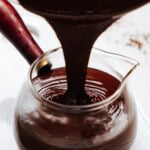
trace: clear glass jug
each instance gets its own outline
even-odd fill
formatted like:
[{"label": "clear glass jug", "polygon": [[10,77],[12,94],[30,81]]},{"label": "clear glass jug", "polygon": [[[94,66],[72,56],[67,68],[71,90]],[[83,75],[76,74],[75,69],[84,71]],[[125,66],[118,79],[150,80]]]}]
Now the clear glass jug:
[{"label": "clear glass jug", "polygon": [[[54,101],[60,96],[64,94],[67,88],[67,83],[65,73],[65,62],[64,62],[62,49],[58,48],[44,54],[34,62],[30,69],[27,81],[20,92],[16,109],[15,118],[15,132],[17,140],[21,150],[25,149],[30,150],[36,149],[37,150],[111,150],[128,150],[133,142],[136,134],[136,109],[133,97],[131,91],[127,89],[126,80],[139,63],[136,61],[123,56],[117,55],[93,48],[89,62],[85,87],[86,91],[90,97],[93,97],[91,104],[74,106],[67,105]],[[45,61],[51,62],[51,72],[40,77],[37,72],[39,68]]]}]

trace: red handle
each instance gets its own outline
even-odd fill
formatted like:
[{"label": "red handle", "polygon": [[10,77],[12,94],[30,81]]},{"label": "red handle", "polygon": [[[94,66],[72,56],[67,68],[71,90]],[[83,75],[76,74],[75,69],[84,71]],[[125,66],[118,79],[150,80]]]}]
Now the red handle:
[{"label": "red handle", "polygon": [[0,0],[0,28],[1,30],[6,36],[15,46],[25,58],[28,62],[30,64],[38,57],[43,53],[41,49],[40,48],[32,37],[31,35],[25,26],[22,20],[14,8],[8,1],[4,0]]}]

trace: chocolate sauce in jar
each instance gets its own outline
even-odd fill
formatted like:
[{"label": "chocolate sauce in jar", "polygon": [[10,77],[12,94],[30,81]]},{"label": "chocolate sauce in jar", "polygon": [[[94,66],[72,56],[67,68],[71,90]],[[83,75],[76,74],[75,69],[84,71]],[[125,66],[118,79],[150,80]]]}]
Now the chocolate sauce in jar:
[{"label": "chocolate sauce in jar", "polygon": [[[68,110],[64,106],[68,106],[68,100],[64,96],[67,89],[67,81],[65,72],[65,68],[60,68],[54,70],[50,73],[33,79],[33,84],[38,91],[40,95],[44,97],[49,105],[45,105],[42,99],[39,106],[34,111],[30,111],[24,115],[20,115],[16,114],[16,134],[18,138],[18,143],[20,143],[20,147],[22,150],[24,146],[28,150],[34,150],[32,149],[41,150],[81,150],[128,150],[133,142],[136,132],[136,112],[134,107],[134,103],[128,98],[127,93],[123,93],[118,99],[102,108],[98,105],[97,109],[93,110],[90,107],[87,111],[83,110],[83,112],[78,110]],[[80,106],[87,106],[98,103],[103,101],[113,93],[118,88],[120,81],[109,74],[95,69],[89,68],[87,72],[87,76],[86,80],[85,89],[86,93],[90,96],[90,100],[88,103]],[[57,104],[62,104],[64,107],[63,109],[58,106],[51,107],[51,101]],[[28,105],[31,107],[32,103]],[[28,99],[31,100],[30,96]]]}]

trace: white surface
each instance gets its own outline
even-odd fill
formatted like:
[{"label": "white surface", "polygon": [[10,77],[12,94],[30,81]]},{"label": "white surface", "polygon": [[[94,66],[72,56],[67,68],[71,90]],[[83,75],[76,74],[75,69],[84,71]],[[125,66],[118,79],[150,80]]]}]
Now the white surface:
[{"label": "white surface", "polygon": [[[130,79],[131,88],[135,96],[138,110],[138,131],[136,140],[131,150],[149,150],[150,144],[149,140],[150,138],[150,122],[149,124],[150,116],[150,96],[149,92],[150,88],[150,28],[150,4],[127,15],[118,21],[101,36],[101,40],[99,39],[95,42],[95,47],[101,48],[105,50],[112,50],[115,52],[123,54],[137,59],[141,64],[139,68]],[[21,86],[26,78],[28,72],[29,66],[23,58],[18,52],[4,36],[0,34],[0,92],[0,150],[17,150],[17,146],[14,139],[12,127],[12,122],[14,109],[19,91]],[[46,22],[45,20],[32,14],[27,12],[19,6],[15,5],[26,24],[36,40],[44,51],[54,48],[59,47],[60,45],[53,31]],[[143,43],[142,47],[139,49],[137,44],[131,42],[131,38],[138,40]],[[147,39],[142,36],[147,34]]]}]

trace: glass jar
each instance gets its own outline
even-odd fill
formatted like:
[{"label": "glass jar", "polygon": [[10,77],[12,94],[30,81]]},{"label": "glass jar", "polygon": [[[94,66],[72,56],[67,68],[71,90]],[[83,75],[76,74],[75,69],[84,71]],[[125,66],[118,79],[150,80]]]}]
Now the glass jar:
[{"label": "glass jar", "polygon": [[[35,61],[31,67],[27,81],[22,88],[19,95],[15,116],[15,133],[18,144],[22,150],[65,150],[129,150],[134,140],[136,133],[136,110],[134,100],[134,98],[125,81],[128,76],[137,65],[135,61],[125,57],[105,52],[97,49],[93,49],[89,63],[88,68],[92,68],[87,74],[87,79],[85,87],[89,95],[96,93],[98,96],[93,95],[95,102],[85,105],[74,106],[66,105],[53,101],[54,97],[58,97],[57,93],[62,94],[67,90],[67,83],[65,73],[65,64],[61,48],[59,48],[46,53]],[[40,64],[47,60],[52,64],[51,68],[52,72],[48,76],[46,75],[39,78],[37,73]],[[111,92],[108,96],[104,96],[108,89],[104,87],[106,86],[110,87]],[[97,75],[97,71],[101,71],[102,76]],[[97,97],[100,96],[101,100],[97,102]],[[116,82],[109,80],[113,78]],[[101,83],[101,79],[106,79]]]}]

